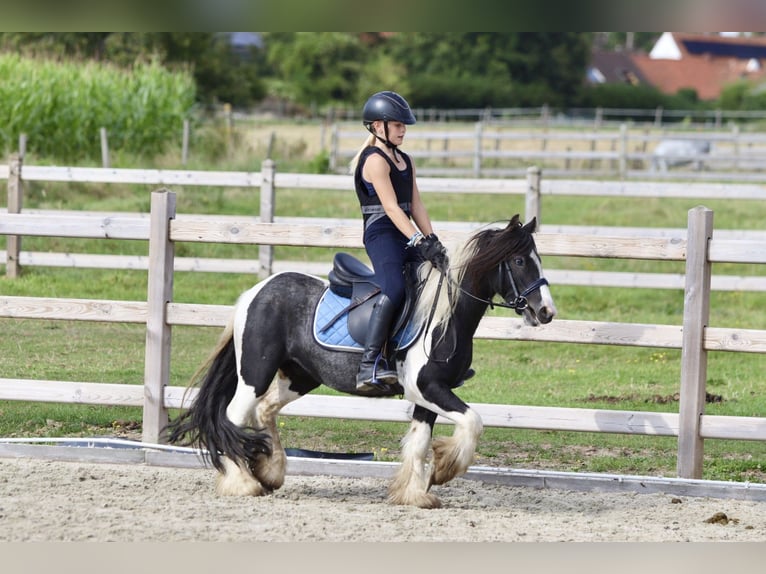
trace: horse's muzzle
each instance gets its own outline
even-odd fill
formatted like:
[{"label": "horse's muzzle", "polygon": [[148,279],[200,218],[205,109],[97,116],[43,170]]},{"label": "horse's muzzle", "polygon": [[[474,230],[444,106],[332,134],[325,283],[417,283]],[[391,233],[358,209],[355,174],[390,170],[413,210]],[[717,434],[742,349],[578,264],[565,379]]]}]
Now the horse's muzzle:
[{"label": "horse's muzzle", "polygon": [[555,316],[556,315],[556,311],[555,307],[544,306],[535,313],[537,319],[541,324],[545,324],[550,323]]}]

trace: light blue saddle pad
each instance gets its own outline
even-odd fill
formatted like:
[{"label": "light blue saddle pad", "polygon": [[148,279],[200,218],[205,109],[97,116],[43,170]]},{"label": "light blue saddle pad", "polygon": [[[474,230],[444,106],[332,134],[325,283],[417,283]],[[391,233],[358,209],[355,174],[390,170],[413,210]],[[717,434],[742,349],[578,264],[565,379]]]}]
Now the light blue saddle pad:
[{"label": "light blue saddle pad", "polygon": [[[350,305],[351,300],[333,293],[328,287],[321,297],[316,309],[313,325],[313,332],[315,340],[322,346],[333,350],[363,352],[363,346],[352,338],[348,330],[348,313],[344,313],[331,325],[324,330],[320,332],[333,318]],[[391,339],[396,350],[403,350],[409,347],[417,337],[421,328],[411,320]]]}]

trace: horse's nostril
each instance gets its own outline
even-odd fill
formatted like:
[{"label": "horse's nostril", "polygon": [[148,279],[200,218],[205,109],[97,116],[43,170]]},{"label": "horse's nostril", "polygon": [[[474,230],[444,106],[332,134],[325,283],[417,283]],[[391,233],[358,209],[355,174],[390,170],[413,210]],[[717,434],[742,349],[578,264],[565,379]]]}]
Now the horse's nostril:
[{"label": "horse's nostril", "polygon": [[541,323],[545,324],[550,323],[556,314],[555,309],[550,309],[549,307],[545,307],[540,310],[538,317]]}]

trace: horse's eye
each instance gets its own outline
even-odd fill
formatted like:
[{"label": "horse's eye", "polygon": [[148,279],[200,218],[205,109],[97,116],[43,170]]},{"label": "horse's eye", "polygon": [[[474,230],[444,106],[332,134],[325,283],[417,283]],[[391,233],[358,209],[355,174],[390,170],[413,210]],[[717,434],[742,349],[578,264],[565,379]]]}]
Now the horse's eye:
[{"label": "horse's eye", "polygon": [[517,266],[523,266],[524,264],[524,259],[521,257],[516,257],[514,260],[514,264]]}]

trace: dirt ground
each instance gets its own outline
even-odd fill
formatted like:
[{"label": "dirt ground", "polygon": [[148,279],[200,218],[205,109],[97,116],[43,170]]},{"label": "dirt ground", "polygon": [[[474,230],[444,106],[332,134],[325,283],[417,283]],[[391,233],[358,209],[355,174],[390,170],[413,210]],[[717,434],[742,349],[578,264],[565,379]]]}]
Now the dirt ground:
[{"label": "dirt ground", "polygon": [[766,502],[759,502],[652,494],[581,492],[502,486],[461,479],[433,489],[444,505],[437,511],[391,505],[386,500],[386,479],[288,476],[284,487],[272,495],[259,498],[218,497],[214,491],[214,470],[197,468],[187,469],[128,464],[81,463],[19,458],[0,458],[0,542],[110,541],[123,542],[162,541],[237,542],[274,541],[403,542],[460,541],[464,542],[641,541],[667,542],[766,541]]}]

